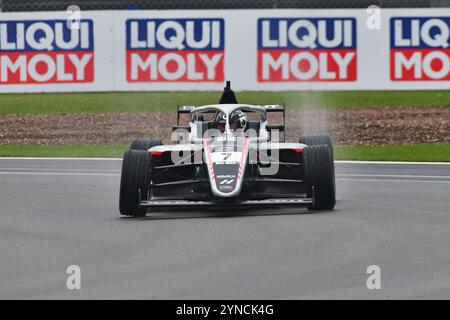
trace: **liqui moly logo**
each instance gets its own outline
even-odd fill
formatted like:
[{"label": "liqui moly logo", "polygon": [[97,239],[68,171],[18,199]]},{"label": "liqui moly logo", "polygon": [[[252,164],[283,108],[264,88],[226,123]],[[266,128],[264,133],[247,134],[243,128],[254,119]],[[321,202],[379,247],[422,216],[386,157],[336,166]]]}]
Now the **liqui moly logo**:
[{"label": "liqui moly logo", "polygon": [[94,78],[94,61],[93,24],[92,20],[81,20],[78,28],[70,29],[66,20],[27,20],[25,21],[0,21],[0,84],[34,84],[57,83],[75,83],[92,82]]},{"label": "liqui moly logo", "polygon": [[391,80],[396,81],[450,81],[450,17],[395,17],[390,19],[390,68]]},{"label": "liqui moly logo", "polygon": [[285,82],[308,81],[355,81],[357,77],[356,22],[355,18],[260,18],[258,22],[258,49],[257,76],[258,82]]},{"label": "liqui moly logo", "polygon": [[224,78],[224,19],[129,19],[126,23],[126,54],[127,82],[223,82]]}]

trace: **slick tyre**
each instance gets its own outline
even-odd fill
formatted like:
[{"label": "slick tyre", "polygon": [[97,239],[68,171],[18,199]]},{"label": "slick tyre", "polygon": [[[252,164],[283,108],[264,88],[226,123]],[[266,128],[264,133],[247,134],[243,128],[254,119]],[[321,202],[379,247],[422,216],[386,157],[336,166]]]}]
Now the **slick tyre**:
[{"label": "slick tyre", "polygon": [[330,148],[326,145],[314,145],[304,148],[303,153],[305,182],[307,197],[314,197],[314,204],[308,207],[309,210],[332,210],[334,207],[336,202],[335,193],[335,181],[333,160],[331,155]]},{"label": "slick tyre", "polygon": [[147,212],[147,209],[140,206],[140,201],[148,199],[149,184],[150,156],[147,151],[141,150],[129,150],[125,152],[123,159],[121,176],[119,202],[119,210],[122,215],[141,217],[145,216]]},{"label": "slick tyre", "polygon": [[299,139],[299,143],[305,144],[309,146],[318,145],[327,145],[330,149],[332,158],[334,159],[333,140],[332,142],[331,136],[327,135],[304,135],[306,136],[301,136]]},{"label": "slick tyre", "polygon": [[160,145],[162,145],[162,141],[159,139],[138,138],[137,138],[132,141],[130,146],[130,150],[144,150],[146,151],[152,147]]}]

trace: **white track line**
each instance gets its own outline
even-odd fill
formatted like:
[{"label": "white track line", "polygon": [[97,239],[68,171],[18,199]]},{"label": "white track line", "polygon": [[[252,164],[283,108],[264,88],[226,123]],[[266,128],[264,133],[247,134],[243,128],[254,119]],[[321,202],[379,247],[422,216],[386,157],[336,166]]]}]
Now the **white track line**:
[{"label": "white track line", "polygon": [[[353,181],[376,182],[406,182],[439,183],[450,184],[450,180],[445,181],[439,180],[431,180],[409,179],[377,179],[377,177],[392,177],[423,178],[427,178],[431,179],[436,178],[449,178],[449,176],[427,176],[419,175],[421,176],[409,175],[356,175],[354,176],[370,177],[374,177],[370,179],[358,178],[337,178],[338,181]],[[28,172],[10,171],[12,172],[4,171],[0,171],[0,175],[36,175],[59,176],[91,176],[114,177],[120,177],[120,174],[94,173],[85,173],[63,172]],[[352,176],[343,174],[338,176]]]},{"label": "white track line", "polygon": [[395,161],[366,161],[346,160],[336,160],[335,163],[352,164],[372,164],[389,165],[393,165],[391,164],[398,165],[450,165],[450,162],[415,162]]},{"label": "white track line", "polygon": [[56,157],[0,157],[0,160],[72,160],[93,161],[120,161],[123,159],[121,158],[70,158],[60,157],[62,158]]},{"label": "white track line", "polygon": [[83,173],[63,172],[17,172],[12,171],[10,172],[0,172],[0,175],[43,175],[64,176],[111,176],[120,177],[120,174],[115,174],[87,173]]},{"label": "white track line", "polygon": [[404,175],[398,174],[400,175],[392,174],[394,175],[386,174],[347,174],[344,173],[340,174],[336,174],[337,177],[368,177],[385,178],[383,177],[390,178],[420,178],[441,179],[450,179],[450,175],[439,176],[425,175]]},{"label": "white track line", "polygon": [[122,170],[118,169],[104,169],[84,168],[54,168],[48,167],[50,168],[29,167],[0,167],[0,171],[15,171],[13,170],[22,171],[20,170],[26,171],[30,170],[43,171],[66,171],[70,172],[74,171],[75,172],[79,171],[84,172],[84,171],[105,172],[119,172]]},{"label": "white track line", "polygon": [[430,180],[423,180],[403,179],[361,179],[355,178],[357,179],[351,178],[338,178],[335,180],[340,181],[348,181],[373,182],[404,182],[413,183],[411,182],[418,183],[433,183],[450,184],[450,181]]},{"label": "white track line", "polygon": [[[450,162],[415,162],[393,161],[368,161],[346,160],[336,160],[335,163],[352,164],[370,164],[389,165],[393,165],[391,164],[398,165],[450,165]],[[72,158],[38,157],[0,157],[0,160],[66,160],[75,161],[79,160],[84,161],[121,161],[123,158]]]}]

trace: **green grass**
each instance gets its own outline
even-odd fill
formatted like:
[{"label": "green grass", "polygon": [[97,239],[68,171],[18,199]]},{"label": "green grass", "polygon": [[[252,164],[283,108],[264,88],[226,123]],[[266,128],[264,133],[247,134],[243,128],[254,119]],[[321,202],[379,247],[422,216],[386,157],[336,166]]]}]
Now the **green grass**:
[{"label": "green grass", "polygon": [[128,145],[119,145],[121,144],[113,145],[51,145],[47,146],[43,145],[23,144],[18,144],[16,145],[4,145],[0,146],[0,157],[81,157],[122,157],[124,152]]},{"label": "green grass", "polygon": [[450,144],[415,144],[411,145],[393,145],[371,146],[356,146],[352,147],[348,146],[336,146],[335,155],[336,159],[343,160],[352,160],[381,161],[407,161],[430,162],[450,162]]},{"label": "green grass", "polygon": [[[341,146],[336,146],[335,152],[337,160],[398,161],[419,161],[442,162],[450,162],[450,144],[422,144],[418,145],[395,145],[373,146],[357,146],[353,147]],[[6,157],[10,156],[19,157],[122,157],[123,153],[129,145],[53,145],[49,146],[37,145],[5,145],[0,147],[0,156]]]},{"label": "green grass", "polygon": [[[17,94],[0,94],[0,114],[51,114],[93,112],[155,112],[159,111],[174,112],[177,104],[185,104],[200,105],[217,103],[220,92],[195,92],[125,92],[103,93],[39,93]],[[256,104],[263,104],[286,103],[289,108],[315,107],[334,108],[384,107],[389,106],[434,106],[449,105],[450,97],[450,90],[444,91],[333,91],[329,92],[317,91],[252,92],[237,92],[238,100],[243,103]]]}]

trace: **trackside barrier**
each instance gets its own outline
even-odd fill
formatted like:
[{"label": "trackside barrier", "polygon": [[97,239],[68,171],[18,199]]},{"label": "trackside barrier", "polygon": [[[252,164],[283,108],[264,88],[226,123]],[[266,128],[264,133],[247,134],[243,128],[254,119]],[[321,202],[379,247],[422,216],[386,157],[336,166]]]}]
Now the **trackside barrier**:
[{"label": "trackside barrier", "polygon": [[380,28],[368,28],[367,23],[369,15],[365,9],[306,10],[214,10],[140,11],[84,11],[75,24],[69,22],[67,12],[0,13],[0,92],[137,91],[222,90],[225,80],[232,80],[236,90],[361,90],[450,89],[450,8],[423,9],[381,9]]}]

